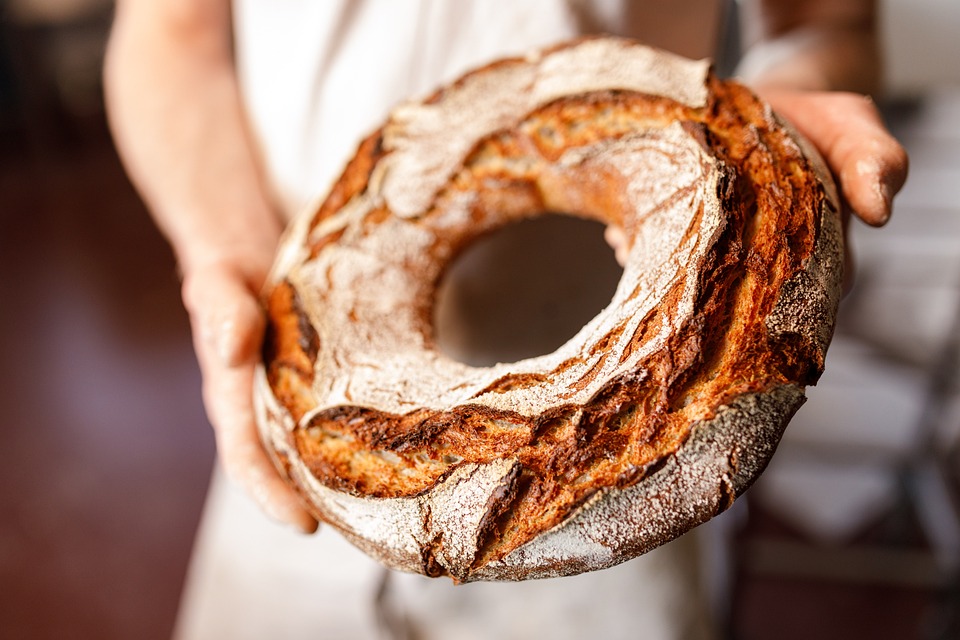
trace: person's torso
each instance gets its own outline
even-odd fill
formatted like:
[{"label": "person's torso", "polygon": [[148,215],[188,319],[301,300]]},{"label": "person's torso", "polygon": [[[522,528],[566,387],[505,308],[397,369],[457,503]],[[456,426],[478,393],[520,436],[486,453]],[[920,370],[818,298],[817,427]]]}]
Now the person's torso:
[{"label": "person's torso", "polygon": [[716,37],[720,3],[713,0],[653,0],[630,2],[623,0],[408,0],[233,0],[238,73],[253,135],[263,159],[266,177],[286,215],[291,215],[326,192],[363,136],[375,129],[392,107],[407,98],[421,96],[471,68],[508,55],[522,55],[529,50],[588,33],[607,33],[632,37],[696,58],[711,55]]}]

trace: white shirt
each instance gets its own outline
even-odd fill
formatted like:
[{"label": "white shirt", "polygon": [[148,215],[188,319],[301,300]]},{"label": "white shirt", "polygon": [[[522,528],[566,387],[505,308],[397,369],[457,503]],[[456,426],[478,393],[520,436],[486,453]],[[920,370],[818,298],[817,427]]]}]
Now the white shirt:
[{"label": "white shirt", "polygon": [[362,138],[381,123],[390,109],[405,99],[423,96],[468,70],[503,56],[517,55],[587,33],[603,32],[634,37],[662,47],[674,40],[673,50],[697,57],[711,53],[718,19],[718,3],[710,0],[647,0],[641,3],[618,0],[280,0],[234,0],[234,18],[238,73],[254,136],[259,145],[268,177],[286,214],[293,214],[326,192]]}]

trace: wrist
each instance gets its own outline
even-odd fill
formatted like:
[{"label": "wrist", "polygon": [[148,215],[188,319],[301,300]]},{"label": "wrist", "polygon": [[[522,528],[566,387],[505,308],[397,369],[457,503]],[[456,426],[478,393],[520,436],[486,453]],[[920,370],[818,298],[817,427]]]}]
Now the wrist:
[{"label": "wrist", "polygon": [[255,237],[231,237],[227,235],[218,238],[200,237],[192,237],[187,240],[173,240],[172,244],[182,278],[186,279],[191,275],[206,271],[227,272],[243,280],[254,290],[258,289],[266,277],[272,265],[279,234],[279,229],[274,233],[260,234]]},{"label": "wrist", "polygon": [[874,34],[870,31],[837,28],[821,25],[810,25],[756,43],[747,50],[736,70],[736,75],[749,84],[756,86],[821,91],[849,91],[866,94],[874,94],[879,90],[881,69],[878,47]]}]

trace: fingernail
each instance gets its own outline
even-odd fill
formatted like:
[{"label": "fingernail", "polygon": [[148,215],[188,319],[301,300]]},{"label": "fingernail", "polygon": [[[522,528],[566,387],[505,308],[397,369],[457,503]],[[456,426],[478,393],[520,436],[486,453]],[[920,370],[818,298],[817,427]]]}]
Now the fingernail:
[{"label": "fingernail", "polygon": [[891,185],[882,179],[878,181],[877,192],[882,204],[882,208],[878,220],[879,224],[885,224],[891,218],[893,191]]}]

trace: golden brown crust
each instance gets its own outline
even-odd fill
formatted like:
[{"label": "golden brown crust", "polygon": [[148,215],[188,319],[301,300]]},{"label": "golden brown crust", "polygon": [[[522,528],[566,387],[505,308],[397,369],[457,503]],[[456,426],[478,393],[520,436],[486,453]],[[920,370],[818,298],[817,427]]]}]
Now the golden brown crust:
[{"label": "golden brown crust", "polygon": [[[430,151],[429,127],[415,107],[442,119],[476,83],[525,82],[540,88],[551,64],[590,63],[601,44],[625,59],[636,56],[656,70],[681,64],[672,57],[620,39],[562,46],[526,60],[508,60],[473,73],[403,112],[365,141],[324,204],[291,234],[267,295],[269,333],[257,396],[264,441],[318,516],[339,528],[360,547],[394,567],[463,579],[513,579],[568,574],[614,564],[663,542],[721,511],[762,469],[788,419],[802,401],[802,388],[819,377],[836,310],[841,265],[837,210],[795,136],[777,122],[768,107],[740,85],[703,75],[703,101],[689,78],[699,67],[677,72],[682,88],[658,79],[667,96],[614,86],[556,95],[540,104],[504,111],[485,134],[468,141],[455,165],[444,165],[445,147],[423,171],[443,183],[426,199],[418,190],[399,194],[389,181],[410,147]],[[429,314],[433,291],[446,263],[480,233],[552,209],[623,226],[635,245],[616,299],[622,302],[552,356],[486,371],[445,362],[433,345]],[[406,296],[384,302],[358,260],[345,276],[331,251],[370,251],[402,253],[374,266],[378,278],[396,278]],[[455,402],[403,404],[419,392],[410,377],[422,374]],[[423,242],[418,249],[368,243],[395,226]],[[341,363],[372,344],[374,383]],[[602,541],[603,554],[589,544],[612,516],[632,525]],[[433,362],[452,382],[443,376],[408,363]],[[428,203],[415,213],[398,213],[418,202]],[[379,389],[393,384],[398,401]]]}]

